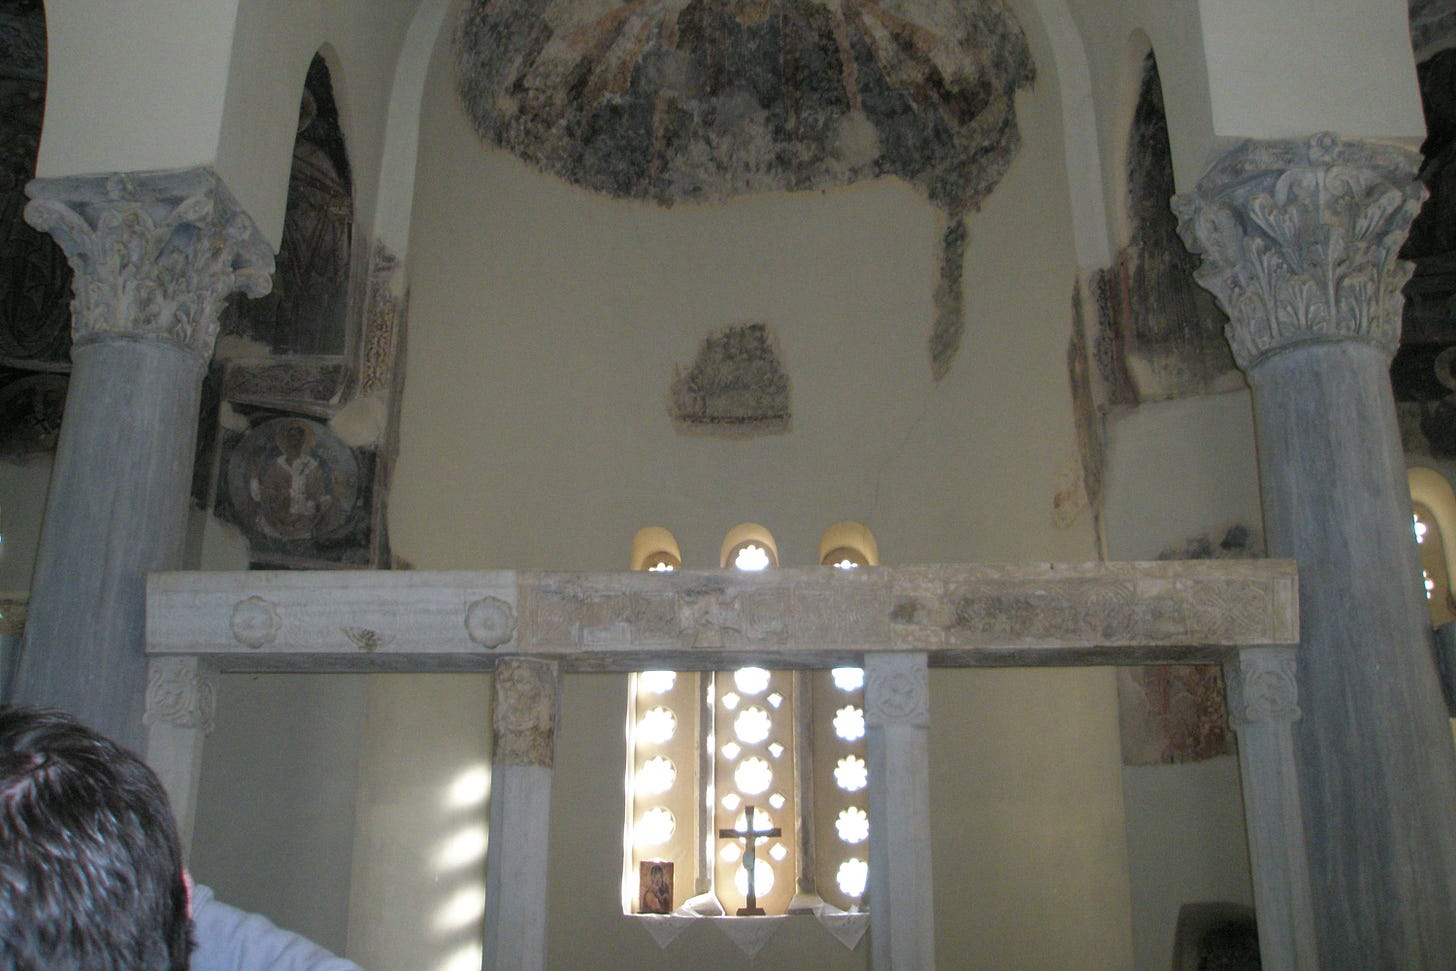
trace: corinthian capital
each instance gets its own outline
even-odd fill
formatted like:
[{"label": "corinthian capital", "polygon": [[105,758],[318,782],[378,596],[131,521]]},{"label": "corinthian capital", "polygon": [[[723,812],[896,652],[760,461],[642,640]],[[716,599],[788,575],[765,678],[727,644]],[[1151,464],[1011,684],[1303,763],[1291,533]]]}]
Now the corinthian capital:
[{"label": "corinthian capital", "polygon": [[207,360],[211,355],[223,300],[236,290],[258,297],[269,292],[274,261],[271,247],[216,173],[207,168],[32,180],[26,190],[31,199],[24,212],[28,224],[55,237],[74,270],[72,325],[75,344],[119,336],[160,340],[190,348]]},{"label": "corinthian capital", "polygon": [[1176,196],[1172,202],[1184,241],[1203,261],[1196,280],[1213,293],[1229,316],[1228,335],[1237,363],[1246,371],[1282,348],[1306,342],[1355,340],[1371,342],[1393,356],[1399,337],[1403,287],[1412,269],[1396,256],[1426,192],[1415,178],[1419,155],[1397,146],[1348,141],[1326,134],[1303,141],[1246,142],[1226,155],[1200,180],[1194,191]]}]

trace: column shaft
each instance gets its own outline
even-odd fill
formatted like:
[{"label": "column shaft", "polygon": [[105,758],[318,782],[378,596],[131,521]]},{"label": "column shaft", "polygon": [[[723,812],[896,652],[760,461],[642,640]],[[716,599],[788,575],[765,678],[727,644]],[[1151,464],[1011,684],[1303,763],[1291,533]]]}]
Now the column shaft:
[{"label": "column shaft", "polygon": [[1386,357],[1370,345],[1348,342],[1300,347],[1268,359],[1251,372],[1267,538],[1271,555],[1296,559],[1300,569],[1301,631],[1299,692],[1304,716],[1295,728],[1312,878],[1322,890],[1315,904],[1328,968],[1436,967],[1456,951],[1456,758],[1432,649]]},{"label": "column shaft", "polygon": [[555,663],[521,658],[501,659],[494,676],[494,748],[486,871],[486,911],[484,933],[484,967],[493,971],[542,971],[546,966],[547,900],[551,796],[557,699],[557,672]]},{"label": "column shaft", "polygon": [[1229,342],[1253,389],[1265,529],[1270,555],[1296,559],[1300,570],[1301,644],[1298,653],[1298,695],[1302,717],[1293,728],[1320,965],[1328,971],[1447,967],[1456,951],[1456,753],[1441,697],[1422,596],[1404,464],[1387,369],[1399,337],[1403,285],[1410,271],[1396,256],[1424,193],[1415,178],[1417,155],[1402,148],[1319,135],[1302,142],[1248,142],[1221,158],[1192,192],[1173,200],[1185,241],[1204,258],[1196,278],[1214,293],[1230,317]]},{"label": "column shaft", "polygon": [[199,168],[178,171],[37,180],[28,187],[27,221],[55,237],[74,269],[73,369],[36,561],[24,646],[7,700],[65,708],[124,745],[142,751],[147,670],[143,647],[145,574],[180,567],[202,378],[216,335],[222,300],[239,289],[258,296],[268,290],[273,263],[271,249],[214,172]]},{"label": "column shaft", "polygon": [[872,654],[865,657],[866,742],[868,759],[870,814],[869,906],[871,921],[871,967],[876,971],[903,969],[929,971],[935,967],[928,743],[929,709],[927,658],[924,654]]},{"label": "column shaft", "polygon": [[179,567],[184,534],[203,366],[194,353],[164,344],[115,340],[75,348],[66,415],[58,444],[36,562],[24,650],[18,667],[14,700],[64,708],[124,745],[140,752],[147,668],[143,642],[145,576],[149,571]]}]

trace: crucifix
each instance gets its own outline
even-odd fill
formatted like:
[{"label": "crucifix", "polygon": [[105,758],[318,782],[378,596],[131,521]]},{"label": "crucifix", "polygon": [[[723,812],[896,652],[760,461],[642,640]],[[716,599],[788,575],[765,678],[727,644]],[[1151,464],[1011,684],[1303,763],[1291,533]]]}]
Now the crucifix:
[{"label": "crucifix", "polygon": [[747,876],[746,906],[737,910],[737,916],[762,916],[767,913],[757,905],[756,888],[756,844],[759,839],[780,837],[783,831],[778,827],[761,830],[756,830],[754,824],[755,807],[749,804],[745,809],[745,822],[742,830],[727,828],[719,830],[719,838],[741,838],[745,840],[745,849],[743,861]]}]

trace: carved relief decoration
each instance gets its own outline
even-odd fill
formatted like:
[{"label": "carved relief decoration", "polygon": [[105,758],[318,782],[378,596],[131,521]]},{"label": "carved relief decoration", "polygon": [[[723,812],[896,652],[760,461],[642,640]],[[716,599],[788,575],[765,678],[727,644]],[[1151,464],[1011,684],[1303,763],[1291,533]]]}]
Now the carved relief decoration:
[{"label": "carved relief decoration", "polygon": [[72,312],[74,341],[80,343],[115,336],[148,337],[188,347],[204,361],[210,358],[218,328],[218,315],[226,297],[237,290],[257,297],[267,292],[274,259],[268,243],[216,174],[206,167],[183,170],[34,180],[29,186],[26,219],[34,228],[50,233],[60,243],[76,274]]},{"label": "carved relief decoration", "polygon": [[230,628],[237,641],[250,648],[259,649],[274,642],[281,628],[281,619],[275,605],[256,595],[237,603],[232,612]]},{"label": "carved relief decoration", "polygon": [[897,724],[929,726],[929,696],[925,655],[881,655],[867,658],[865,666],[865,717],[870,726]]},{"label": "carved relief decoration", "polygon": [[1204,257],[1196,279],[1213,292],[1231,319],[1228,334],[1238,365],[1246,371],[1270,355],[1291,345],[1318,341],[1357,340],[1371,342],[1392,356],[1399,338],[1402,303],[1401,290],[1412,268],[1396,256],[1426,191],[1415,178],[1419,155],[1400,147],[1348,141],[1326,133],[1302,142],[1248,142],[1224,156],[1191,192],[1174,198],[1180,233],[1191,251]]},{"label": "carved relief decoration", "polygon": [[740,574],[542,574],[538,581],[521,584],[521,612],[534,640],[545,643],[622,648],[679,648],[705,651],[804,644],[828,648],[890,641],[884,584],[840,571],[830,575],[815,570],[785,584],[781,576],[767,580]]},{"label": "carved relief decoration", "polygon": [[199,729],[210,734],[214,727],[216,703],[216,675],[192,658],[155,658],[150,662],[145,706],[144,725],[164,724],[183,729]]},{"label": "carved relief decoration", "polygon": [[1302,716],[1297,702],[1296,659],[1293,651],[1272,651],[1256,649],[1240,652],[1237,664],[1237,676],[1231,679],[1230,701],[1236,730],[1242,724],[1268,722],[1291,722]]},{"label": "carved relief decoration", "polygon": [[489,649],[493,649],[509,642],[515,631],[515,616],[510,604],[500,598],[488,596],[472,602],[466,611],[465,625],[471,640]]},{"label": "carved relief decoration", "polygon": [[335,358],[314,358],[291,356],[283,359],[237,360],[228,362],[223,383],[223,394],[229,401],[258,403],[268,405],[294,405],[302,403],[327,404],[333,401],[343,381],[344,369],[342,362]]},{"label": "carved relief decoration", "polygon": [[548,662],[518,658],[505,658],[497,665],[494,676],[494,758],[497,764],[551,767],[554,753],[554,737],[557,709],[556,666]]},{"label": "carved relief decoration", "polygon": [[397,278],[403,273],[400,261],[394,252],[382,242],[376,240],[372,254],[367,293],[358,395],[365,396],[390,390],[397,346],[405,312],[405,299],[396,292]]}]

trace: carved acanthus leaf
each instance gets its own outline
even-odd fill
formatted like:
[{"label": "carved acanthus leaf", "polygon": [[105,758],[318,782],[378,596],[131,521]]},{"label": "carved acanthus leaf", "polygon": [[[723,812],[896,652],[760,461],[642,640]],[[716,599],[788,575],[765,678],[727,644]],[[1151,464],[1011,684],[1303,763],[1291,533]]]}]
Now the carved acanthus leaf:
[{"label": "carved acanthus leaf", "polygon": [[1246,371],[1270,355],[1293,344],[1355,339],[1375,344],[1391,356],[1398,341],[1404,286],[1412,267],[1396,257],[1426,192],[1415,177],[1420,156],[1401,147],[1349,141],[1325,133],[1303,142],[1246,142],[1223,158],[1190,192],[1173,198],[1180,233],[1190,250],[1204,258],[1195,278],[1215,295],[1230,318],[1228,335],[1237,363]]},{"label": "carved acanthus leaf", "polygon": [[553,764],[557,706],[555,665],[549,662],[522,658],[503,658],[495,670],[493,724],[496,763],[502,765],[525,765],[549,767]]},{"label": "carved acanthus leaf", "polygon": [[75,272],[72,311],[74,343],[116,336],[147,337],[185,346],[208,360],[218,331],[218,314],[226,297],[237,290],[256,297],[269,292],[274,262],[271,247],[219,177],[208,167],[181,170],[33,180],[27,188],[26,222],[56,238]]},{"label": "carved acanthus leaf", "polygon": [[216,703],[216,675],[201,666],[196,658],[159,658],[152,661],[149,668],[144,720],[145,725],[164,724],[183,729],[199,729],[210,734],[214,726]]}]

